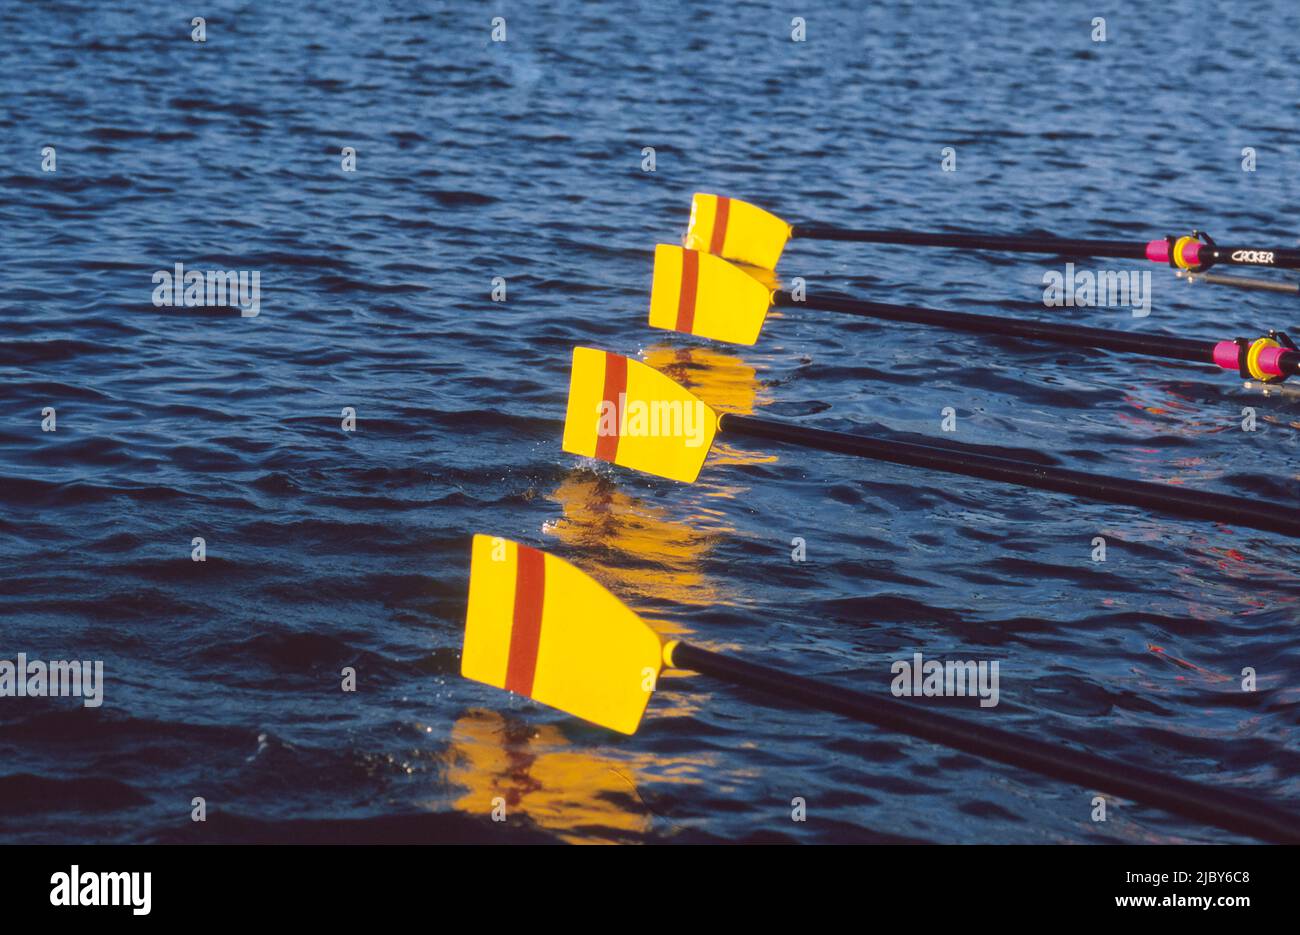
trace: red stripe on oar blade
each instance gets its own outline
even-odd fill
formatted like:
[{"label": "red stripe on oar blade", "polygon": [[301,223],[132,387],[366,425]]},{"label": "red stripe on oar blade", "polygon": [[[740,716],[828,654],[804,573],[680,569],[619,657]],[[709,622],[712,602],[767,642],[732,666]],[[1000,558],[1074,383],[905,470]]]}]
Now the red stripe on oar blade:
[{"label": "red stripe on oar blade", "polygon": [[730,198],[725,196],[718,196],[717,204],[711,238],[709,253],[722,256],[729,215]]},{"label": "red stripe on oar blade", "polygon": [[518,548],[514,609],[505,685],[504,689],[531,698],[540,640],[544,594],[544,554],[521,544]]},{"label": "red stripe on oar blade", "polygon": [[699,252],[686,249],[683,253],[681,284],[676,330],[686,333],[693,333],[693,326],[698,286]]},{"label": "red stripe on oar blade", "polygon": [[606,403],[611,404],[614,415],[613,433],[604,432],[607,421],[603,418],[599,419],[595,457],[608,462],[615,462],[620,438],[618,434],[622,415],[620,407],[620,400],[627,390],[627,358],[606,352],[605,360],[604,385],[602,395],[602,414]]}]

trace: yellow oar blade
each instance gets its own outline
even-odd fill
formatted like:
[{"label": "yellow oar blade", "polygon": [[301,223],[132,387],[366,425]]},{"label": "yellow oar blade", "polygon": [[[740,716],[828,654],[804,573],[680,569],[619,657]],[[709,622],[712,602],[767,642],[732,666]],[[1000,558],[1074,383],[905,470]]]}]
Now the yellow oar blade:
[{"label": "yellow oar blade", "polygon": [[767,287],[739,268],[717,256],[675,246],[661,244],[656,246],[649,323],[653,327],[684,332],[721,341],[750,345],[756,342],[771,303],[771,293]]},{"label": "yellow oar blade", "polygon": [[709,406],[665,375],[636,360],[597,349],[578,347],[574,349],[563,443],[563,450],[687,483],[695,482],[718,429],[718,416]]},{"label": "yellow oar blade", "polygon": [[712,194],[697,193],[693,196],[691,214],[686,241],[686,247],[771,270],[775,268],[792,230],[791,224],[749,203]]},{"label": "yellow oar blade", "polygon": [[461,671],[464,677],[513,692],[604,727],[628,734],[635,733],[657,679],[663,658],[660,639],[639,617],[590,577],[559,558],[503,538],[474,535],[468,608]]}]

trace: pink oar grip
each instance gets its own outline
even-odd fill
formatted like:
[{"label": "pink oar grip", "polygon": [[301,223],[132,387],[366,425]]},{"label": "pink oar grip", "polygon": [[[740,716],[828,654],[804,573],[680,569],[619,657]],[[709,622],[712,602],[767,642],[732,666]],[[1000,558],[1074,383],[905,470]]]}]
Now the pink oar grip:
[{"label": "pink oar grip", "polygon": [[1158,263],[1167,263],[1169,259],[1169,245],[1168,241],[1164,239],[1150,241],[1146,247],[1146,256],[1148,260]]},{"label": "pink oar grip", "polygon": [[1234,371],[1238,370],[1238,345],[1232,341],[1220,341],[1214,346],[1213,356],[1214,362],[1222,368]]}]

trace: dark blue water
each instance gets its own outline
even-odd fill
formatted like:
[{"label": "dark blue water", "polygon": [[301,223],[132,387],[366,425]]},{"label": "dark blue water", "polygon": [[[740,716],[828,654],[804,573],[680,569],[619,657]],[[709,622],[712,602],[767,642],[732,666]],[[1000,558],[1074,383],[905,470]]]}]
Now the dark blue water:
[{"label": "dark blue water", "polygon": [[[1222,239],[1296,245],[1300,9],[1289,3],[1110,7],[1105,44],[1090,41],[1092,12],[1068,4],[958,3],[849,11],[824,5],[251,3],[210,2],[192,12],[169,3],[5,4],[0,18],[0,600],[0,658],[103,659],[105,702],[0,698],[0,833],[6,841],[388,840],[1125,842],[1226,840],[1219,832],[1119,801],[1104,824],[1090,821],[1092,793],[691,678],[665,680],[639,735],[621,738],[458,676],[471,533],[488,531],[550,550],[590,571],[664,632],[868,690],[885,692],[895,658],[999,660],[1002,703],[989,722],[1188,777],[1283,800],[1300,800],[1298,546],[1285,538],[815,453],[722,446],[693,487],[576,460],[559,449],[569,357],[575,343],[639,354],[720,405],[822,426],[940,436],[940,410],[957,410],[956,441],[1047,453],[1067,467],[1295,504],[1300,403],[1248,394],[1233,375],[1193,366],[786,311],[751,349],[650,331],[645,323],[653,244],[681,238],[693,190],[718,191],[819,222],[1145,239],[1201,226]],[[795,242],[782,273],[870,298],[1219,339],[1295,323],[1294,299],[1182,283],[1155,266],[1150,318],[1113,308],[1044,310],[1041,275],[1059,260]],[[153,305],[153,272],[186,267],[260,272],[261,313]],[[808,42],[789,41],[792,14],[807,18]],[[189,39],[195,12],[207,15],[207,43]],[[507,42],[490,42],[491,16],[507,17]],[[1241,431],[1242,407],[1257,408],[1259,431]],[[356,668],[358,692],[340,691],[342,667]],[[489,300],[494,276],[508,280],[507,302]],[[1243,667],[1257,670],[1258,692],[1239,690]],[[809,821],[790,821],[792,798],[806,799]],[[190,821],[193,797],[207,800],[208,822]],[[357,172],[340,170],[343,146],[356,147]],[[808,562],[790,561],[792,538],[806,539]],[[944,146],[957,150],[957,172],[939,170]],[[1244,146],[1257,149],[1258,171],[1241,171]],[[1107,562],[1092,562],[1093,537],[1108,540]],[[57,172],[41,171],[44,146],[56,147]],[[57,410],[57,432],[41,431],[43,408]],[[191,561],[192,538],[206,539],[207,561]],[[488,817],[499,796],[510,821]]]}]

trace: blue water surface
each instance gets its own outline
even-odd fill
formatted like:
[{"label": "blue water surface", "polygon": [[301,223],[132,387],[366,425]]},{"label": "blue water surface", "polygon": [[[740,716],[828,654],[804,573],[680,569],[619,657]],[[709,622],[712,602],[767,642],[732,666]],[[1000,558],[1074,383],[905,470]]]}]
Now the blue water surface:
[{"label": "blue water surface", "polygon": [[[206,2],[194,11],[166,2],[4,3],[0,16],[0,658],[103,660],[105,701],[0,698],[0,840],[31,842],[393,841],[1216,842],[1235,838],[1139,804],[1112,799],[1106,822],[1093,821],[1095,793],[690,676],[665,678],[638,735],[621,737],[458,676],[471,534],[488,531],[548,550],[588,570],[663,633],[872,692],[888,691],[891,662],[914,656],[999,662],[1000,707],[943,709],[1131,763],[1281,801],[1300,801],[1298,545],[1280,536],[832,455],[722,441],[694,486],[570,457],[560,446],[571,347],[582,343],[634,355],[676,376],[714,405],[835,429],[908,433],[1044,456],[1065,467],[1245,496],[1295,509],[1300,403],[1246,392],[1237,376],[1204,366],[783,310],[754,347],[726,346],[646,327],[653,245],[680,242],[695,190],[745,197],[787,217],[846,225],[1146,239],[1203,227],[1222,240],[1296,247],[1300,6],[1265,4],[831,4]],[[1115,308],[1044,309],[1042,275],[1063,259],[793,241],[781,274],[872,299],[1218,339],[1294,324],[1295,298],[1185,283],[1153,265],[1150,317]],[[260,311],[155,306],[153,274],[176,265],[260,273]],[[193,15],[206,16],[206,42],[191,40]],[[506,42],[492,42],[492,17],[505,17]]]}]

